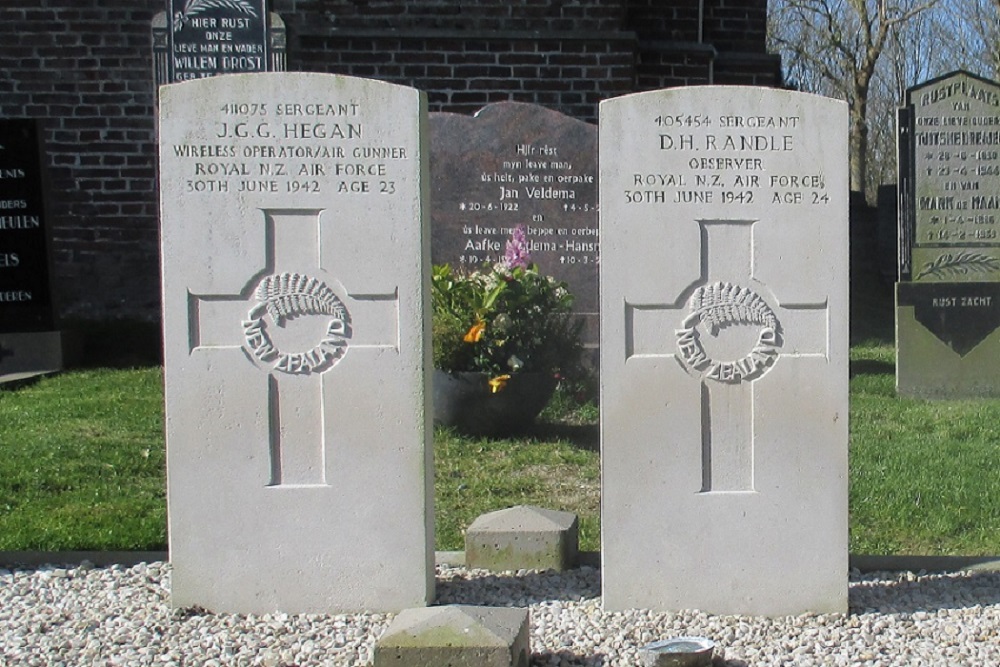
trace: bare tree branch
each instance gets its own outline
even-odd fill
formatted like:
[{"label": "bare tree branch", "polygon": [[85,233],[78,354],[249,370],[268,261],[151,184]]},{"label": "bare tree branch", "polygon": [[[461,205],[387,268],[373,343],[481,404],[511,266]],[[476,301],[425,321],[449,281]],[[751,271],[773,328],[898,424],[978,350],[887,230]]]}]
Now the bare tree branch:
[{"label": "bare tree branch", "polygon": [[[937,8],[939,3],[974,2],[978,0],[772,0],[769,18],[769,36],[771,47],[781,54],[791,80],[809,92],[834,95],[848,102],[850,112],[851,186],[853,190],[866,191],[873,196],[878,183],[873,183],[869,175],[869,160],[879,160],[879,165],[870,172],[883,178],[889,171],[883,163],[891,160],[892,151],[887,149],[894,133],[885,127],[894,127],[894,107],[902,93],[901,81],[912,68],[896,69],[890,66],[880,66],[887,51],[892,51],[892,58],[910,58],[900,36]],[[1000,0],[989,0],[997,6],[993,14],[1000,12]],[[871,116],[876,110],[879,116],[876,121]],[[887,104],[885,97],[897,97]],[[905,85],[914,85],[917,81],[907,81]],[[873,133],[873,121],[878,124]]]}]

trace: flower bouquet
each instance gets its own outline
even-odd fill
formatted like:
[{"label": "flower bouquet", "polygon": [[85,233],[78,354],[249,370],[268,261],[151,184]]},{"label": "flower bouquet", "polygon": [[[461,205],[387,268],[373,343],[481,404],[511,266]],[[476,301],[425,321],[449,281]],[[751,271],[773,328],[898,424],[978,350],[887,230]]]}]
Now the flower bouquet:
[{"label": "flower bouquet", "polygon": [[564,283],[541,273],[531,261],[524,225],[517,225],[508,241],[503,259],[468,272],[455,271],[447,264],[432,267],[433,356],[435,367],[435,421],[467,432],[493,435],[520,430],[531,423],[549,399],[560,377],[580,364],[580,321],[572,315],[573,297]]}]

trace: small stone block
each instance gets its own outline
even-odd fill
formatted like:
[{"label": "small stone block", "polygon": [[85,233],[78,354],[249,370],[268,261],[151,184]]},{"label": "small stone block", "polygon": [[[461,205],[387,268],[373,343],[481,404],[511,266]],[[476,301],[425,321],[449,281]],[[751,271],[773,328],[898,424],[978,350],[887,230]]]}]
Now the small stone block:
[{"label": "small stone block", "polygon": [[499,571],[526,569],[550,569],[561,571],[576,567],[578,559],[578,517],[572,513],[545,509],[533,506],[517,506],[485,514],[477,518],[465,532],[466,562],[467,567]]},{"label": "small stone block", "polygon": [[528,667],[530,658],[529,616],[528,609],[451,605],[439,607],[407,609],[401,612],[392,622],[375,646],[373,667],[524,667]]}]

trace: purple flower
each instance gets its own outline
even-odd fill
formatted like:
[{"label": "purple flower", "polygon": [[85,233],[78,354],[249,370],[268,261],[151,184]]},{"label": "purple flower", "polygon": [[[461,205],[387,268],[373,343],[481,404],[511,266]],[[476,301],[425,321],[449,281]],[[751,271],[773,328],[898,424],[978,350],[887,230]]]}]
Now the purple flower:
[{"label": "purple flower", "polygon": [[525,226],[521,224],[517,224],[513,230],[510,238],[506,243],[505,250],[505,254],[501,264],[506,270],[512,270],[519,267],[525,269],[529,267],[531,260],[526,234]]}]

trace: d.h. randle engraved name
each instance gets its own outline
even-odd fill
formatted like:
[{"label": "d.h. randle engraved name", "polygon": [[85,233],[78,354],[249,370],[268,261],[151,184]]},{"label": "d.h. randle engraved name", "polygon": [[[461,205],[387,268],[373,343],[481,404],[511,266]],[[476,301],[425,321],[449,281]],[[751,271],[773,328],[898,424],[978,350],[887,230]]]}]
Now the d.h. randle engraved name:
[{"label": "d.h. randle engraved name", "polygon": [[687,154],[683,160],[671,159],[672,171],[633,173],[631,181],[623,191],[625,203],[645,205],[670,204],[729,205],[826,206],[831,202],[824,173],[807,165],[800,166],[798,172],[781,158],[801,149],[798,133],[803,129],[803,120],[797,116],[716,116],[681,114],[655,117],[652,122],[659,127],[650,137],[651,144],[665,155]]},{"label": "d.h. randle engraved name", "polygon": [[793,135],[727,135],[719,136],[710,134],[699,136],[685,134],[677,135],[659,134],[659,149],[664,150],[691,150],[722,151],[757,152],[786,152],[794,150]]}]

